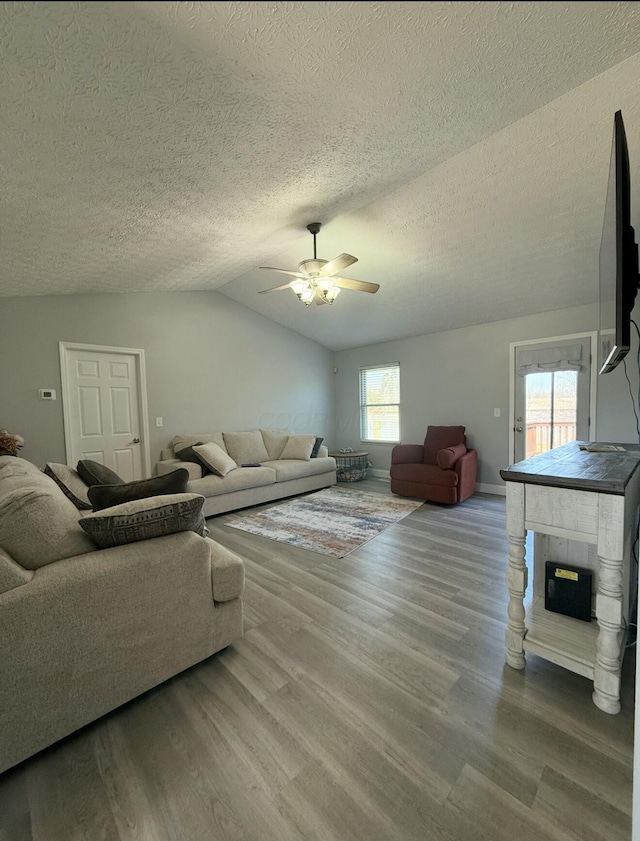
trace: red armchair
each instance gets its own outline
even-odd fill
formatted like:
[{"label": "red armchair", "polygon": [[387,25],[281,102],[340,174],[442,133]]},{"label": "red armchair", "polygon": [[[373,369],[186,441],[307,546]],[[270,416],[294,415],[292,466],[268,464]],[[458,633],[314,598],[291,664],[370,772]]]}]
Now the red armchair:
[{"label": "red armchair", "polygon": [[401,495],[441,503],[457,503],[471,496],[475,490],[477,467],[477,451],[466,447],[465,426],[428,426],[426,437],[423,445],[414,444],[398,445],[393,448],[391,460],[391,492]]}]

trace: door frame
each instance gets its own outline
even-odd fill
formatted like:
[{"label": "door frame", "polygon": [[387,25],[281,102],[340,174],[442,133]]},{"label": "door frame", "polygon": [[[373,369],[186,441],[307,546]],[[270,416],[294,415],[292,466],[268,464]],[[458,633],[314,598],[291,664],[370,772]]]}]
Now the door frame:
[{"label": "door frame", "polygon": [[147,397],[145,355],[145,351],[141,349],[68,342],[59,341],[64,436],[65,442],[65,457],[68,463],[71,451],[71,425],[69,415],[70,396],[69,391],[69,380],[67,374],[67,368],[69,360],[68,351],[87,351],[101,353],[131,355],[135,358],[138,384],[138,406],[140,425],[142,468],[145,477],[149,477],[151,473],[151,467],[149,433],[149,421]]},{"label": "door frame", "polygon": [[509,464],[515,463],[515,433],[514,426],[515,404],[515,363],[516,349],[525,346],[561,341],[580,339],[581,340],[588,339],[590,348],[590,384],[589,407],[589,441],[596,441],[596,398],[597,366],[593,364],[594,354],[594,348],[597,352],[598,331],[585,331],[585,332],[513,342],[509,346]]}]

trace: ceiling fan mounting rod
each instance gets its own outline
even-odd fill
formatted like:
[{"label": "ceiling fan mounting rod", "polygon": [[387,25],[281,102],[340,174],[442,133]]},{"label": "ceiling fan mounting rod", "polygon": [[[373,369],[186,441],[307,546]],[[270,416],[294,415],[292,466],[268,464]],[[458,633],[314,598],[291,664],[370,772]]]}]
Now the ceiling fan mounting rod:
[{"label": "ceiling fan mounting rod", "polygon": [[307,224],[307,229],[313,236],[314,260],[317,259],[316,246],[316,236],[319,232],[321,227],[321,223],[317,222]]}]

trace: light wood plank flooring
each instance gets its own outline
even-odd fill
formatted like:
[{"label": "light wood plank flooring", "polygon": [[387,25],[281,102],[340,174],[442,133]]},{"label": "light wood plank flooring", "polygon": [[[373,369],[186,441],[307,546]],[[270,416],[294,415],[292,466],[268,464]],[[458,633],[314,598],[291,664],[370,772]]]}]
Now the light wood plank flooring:
[{"label": "light wood plank flooring", "polygon": [[[427,504],[340,561],[228,528],[236,513],[208,520],[211,536],[246,558],[245,636],[242,641],[143,696],[0,777],[0,841],[381,841],[625,841],[630,838],[634,651],[629,651],[623,672],[623,713],[611,717],[594,708],[589,681],[531,656],[523,673],[504,666],[506,536],[504,498],[478,495],[453,509]],[[388,483],[370,478],[354,487],[389,494]]]}]

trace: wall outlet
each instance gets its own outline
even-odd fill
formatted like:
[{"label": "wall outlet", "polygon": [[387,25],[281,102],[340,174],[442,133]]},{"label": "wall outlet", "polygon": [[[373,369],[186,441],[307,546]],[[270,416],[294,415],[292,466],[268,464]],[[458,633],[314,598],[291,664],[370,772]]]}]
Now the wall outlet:
[{"label": "wall outlet", "polygon": [[501,409],[499,408],[494,408],[494,417],[498,418],[499,417],[501,416]]},{"label": "wall outlet", "polygon": [[161,417],[156,417],[155,422],[156,427],[159,428],[163,427],[163,418]]}]

